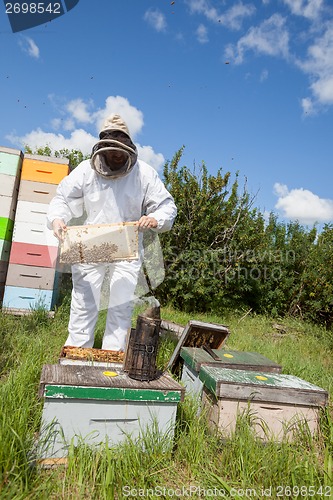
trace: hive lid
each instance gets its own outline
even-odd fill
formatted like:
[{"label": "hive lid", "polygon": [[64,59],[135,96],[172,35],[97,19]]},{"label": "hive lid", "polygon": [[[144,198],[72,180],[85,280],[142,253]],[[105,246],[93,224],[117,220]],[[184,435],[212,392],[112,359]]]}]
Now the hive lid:
[{"label": "hive lid", "polygon": [[133,222],[113,224],[99,224],[75,226],[68,226],[64,234],[64,239],[61,243],[60,248],[60,263],[66,264],[81,263],[93,263],[104,262],[106,263],[121,260],[133,260],[138,259],[138,226]]},{"label": "hive lid", "polygon": [[281,373],[282,367],[273,361],[258,353],[252,352],[246,352],[233,350],[229,350],[224,348],[220,349],[212,349],[213,357],[204,348],[182,347],[180,354],[181,358],[194,370],[198,372],[200,371],[201,366],[218,366],[226,368],[252,370]]},{"label": "hive lid", "polygon": [[43,366],[40,379],[39,396],[58,399],[94,399],[117,400],[141,400],[139,401],[152,400],[168,402],[183,400],[185,389],[167,373],[162,374],[158,379],[147,382],[145,381],[138,381],[131,379],[125,374],[116,370],[112,373],[103,367],[80,365],[76,365],[49,364]]},{"label": "hive lid", "polygon": [[22,159],[23,157],[23,152],[20,150],[11,148],[3,147],[1,145],[0,149],[0,153],[3,153],[16,155],[21,157]]},{"label": "hive lid", "polygon": [[48,162],[56,164],[60,164],[69,165],[69,159],[65,158],[56,157],[40,155],[29,154],[25,153],[27,154],[24,154],[24,160],[35,160],[44,162]]},{"label": "hive lid", "polygon": [[182,347],[201,347],[206,345],[212,349],[219,349],[223,345],[230,334],[230,330],[227,326],[220,324],[198,321],[194,320],[190,320],[185,327],[180,337],[177,345],[168,364],[167,369],[174,369],[180,360],[180,352]]},{"label": "hive lid", "polygon": [[205,388],[211,392],[218,398],[249,401],[250,400],[309,406],[323,406],[327,405],[328,399],[328,393],[323,389],[293,375],[273,373],[268,373],[257,371],[237,370],[212,366],[202,366],[199,373],[199,378],[204,384]]}]

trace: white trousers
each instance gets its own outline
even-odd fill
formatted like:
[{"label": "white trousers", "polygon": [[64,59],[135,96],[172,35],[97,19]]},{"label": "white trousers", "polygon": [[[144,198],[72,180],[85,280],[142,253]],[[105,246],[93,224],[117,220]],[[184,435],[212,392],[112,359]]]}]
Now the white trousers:
[{"label": "white trousers", "polygon": [[96,265],[76,264],[72,266],[72,278],[73,284],[70,315],[68,328],[69,334],[65,344],[77,347],[93,347],[94,341],[94,332],[100,307],[101,293],[102,286],[106,271],[109,269],[110,275],[109,298],[105,332],[103,338],[102,349],[124,351],[126,343],[126,337],[131,325],[131,320],[135,296],[135,291],[141,266],[141,259],[134,261],[121,261],[116,263]]}]

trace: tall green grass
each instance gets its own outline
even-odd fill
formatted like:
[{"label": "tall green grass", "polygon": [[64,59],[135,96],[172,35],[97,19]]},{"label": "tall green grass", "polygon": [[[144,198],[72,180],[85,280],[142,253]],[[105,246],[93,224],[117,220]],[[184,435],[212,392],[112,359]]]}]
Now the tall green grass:
[{"label": "tall green grass", "polygon": [[[64,304],[52,320],[42,311],[36,311],[30,316],[19,318],[0,313],[1,350],[0,355],[2,408],[0,412],[0,498],[29,499],[66,499],[163,498],[186,496],[197,498],[213,495],[228,498],[305,498],[333,498],[333,428],[332,405],[321,412],[319,435],[311,436],[306,427],[300,429],[296,441],[279,443],[269,440],[264,444],[254,435],[250,424],[253,416],[250,412],[238,416],[235,431],[229,439],[223,438],[209,427],[205,410],[199,411],[199,402],[189,396],[179,405],[173,437],[168,434],[161,436],[154,424],[136,441],[130,437],[118,446],[102,445],[91,449],[82,442],[78,447],[70,446],[67,466],[48,470],[35,465],[33,452],[40,425],[43,402],[37,397],[40,373],[44,363],[57,363],[61,348],[67,336],[68,304]],[[258,352],[281,364],[284,372],[299,376],[333,393],[333,348],[332,335],[321,328],[290,319],[280,320],[284,327],[284,333],[274,328],[274,320],[241,312],[223,316],[196,315],[195,319],[227,324],[232,332],[226,346],[235,349]],[[194,318],[165,307],[162,311],[163,318],[183,324]],[[169,337],[162,342],[159,357],[160,366],[165,366],[175,344]],[[104,319],[103,312],[97,327],[96,344],[100,343]]]}]

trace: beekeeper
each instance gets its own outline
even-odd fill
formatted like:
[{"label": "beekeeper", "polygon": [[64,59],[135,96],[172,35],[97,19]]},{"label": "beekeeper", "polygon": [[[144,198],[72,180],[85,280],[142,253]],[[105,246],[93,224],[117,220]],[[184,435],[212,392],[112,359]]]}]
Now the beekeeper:
[{"label": "beekeeper", "polygon": [[99,310],[102,285],[106,271],[110,269],[110,290],[105,332],[103,338],[102,349],[121,351],[125,350],[126,336],[130,328],[136,286],[143,258],[142,237],[141,231],[149,229],[158,232],[168,231],[172,227],[177,211],[173,198],[163,184],[154,168],[137,158],[137,149],[132,140],[127,125],[119,115],[112,115],[105,122],[99,135],[99,140],[93,148],[90,160],[83,161],[66,177],[60,182],[55,196],[50,203],[47,218],[48,225],[56,237],[61,240],[70,220],[86,214],[85,224],[97,224],[127,222],[136,222],[139,229],[139,259],[132,261],[121,261],[105,264],[72,264],[72,279],[73,285],[68,329],[69,335],[64,345],[80,347],[94,347],[94,332]]}]

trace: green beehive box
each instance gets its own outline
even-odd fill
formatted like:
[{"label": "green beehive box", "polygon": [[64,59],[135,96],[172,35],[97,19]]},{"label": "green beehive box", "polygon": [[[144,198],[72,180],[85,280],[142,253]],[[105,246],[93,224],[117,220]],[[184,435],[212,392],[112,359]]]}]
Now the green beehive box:
[{"label": "green beehive box", "polygon": [[223,349],[213,349],[209,353],[204,348],[182,347],[180,354],[183,361],[182,375],[182,379],[187,391],[194,395],[201,396],[203,384],[199,377],[199,373],[202,366],[214,366],[223,368],[250,370],[279,373],[282,371],[282,367],[273,361],[258,353]]},{"label": "green beehive box", "polygon": [[258,353],[252,352],[247,352],[225,349],[212,349],[213,356],[202,348],[183,347],[181,350],[181,357],[191,368],[197,372],[200,371],[201,366],[218,366],[226,368],[253,370],[280,373],[282,370],[282,366],[264,356]]},{"label": "green beehive box", "polygon": [[17,176],[21,170],[23,157],[23,153],[19,150],[4,147],[0,147],[0,174],[4,174],[8,175]]},{"label": "green beehive box", "polygon": [[13,231],[14,221],[11,219],[3,217],[0,217],[0,239],[2,240],[6,240],[11,241],[12,239],[12,235]]}]

